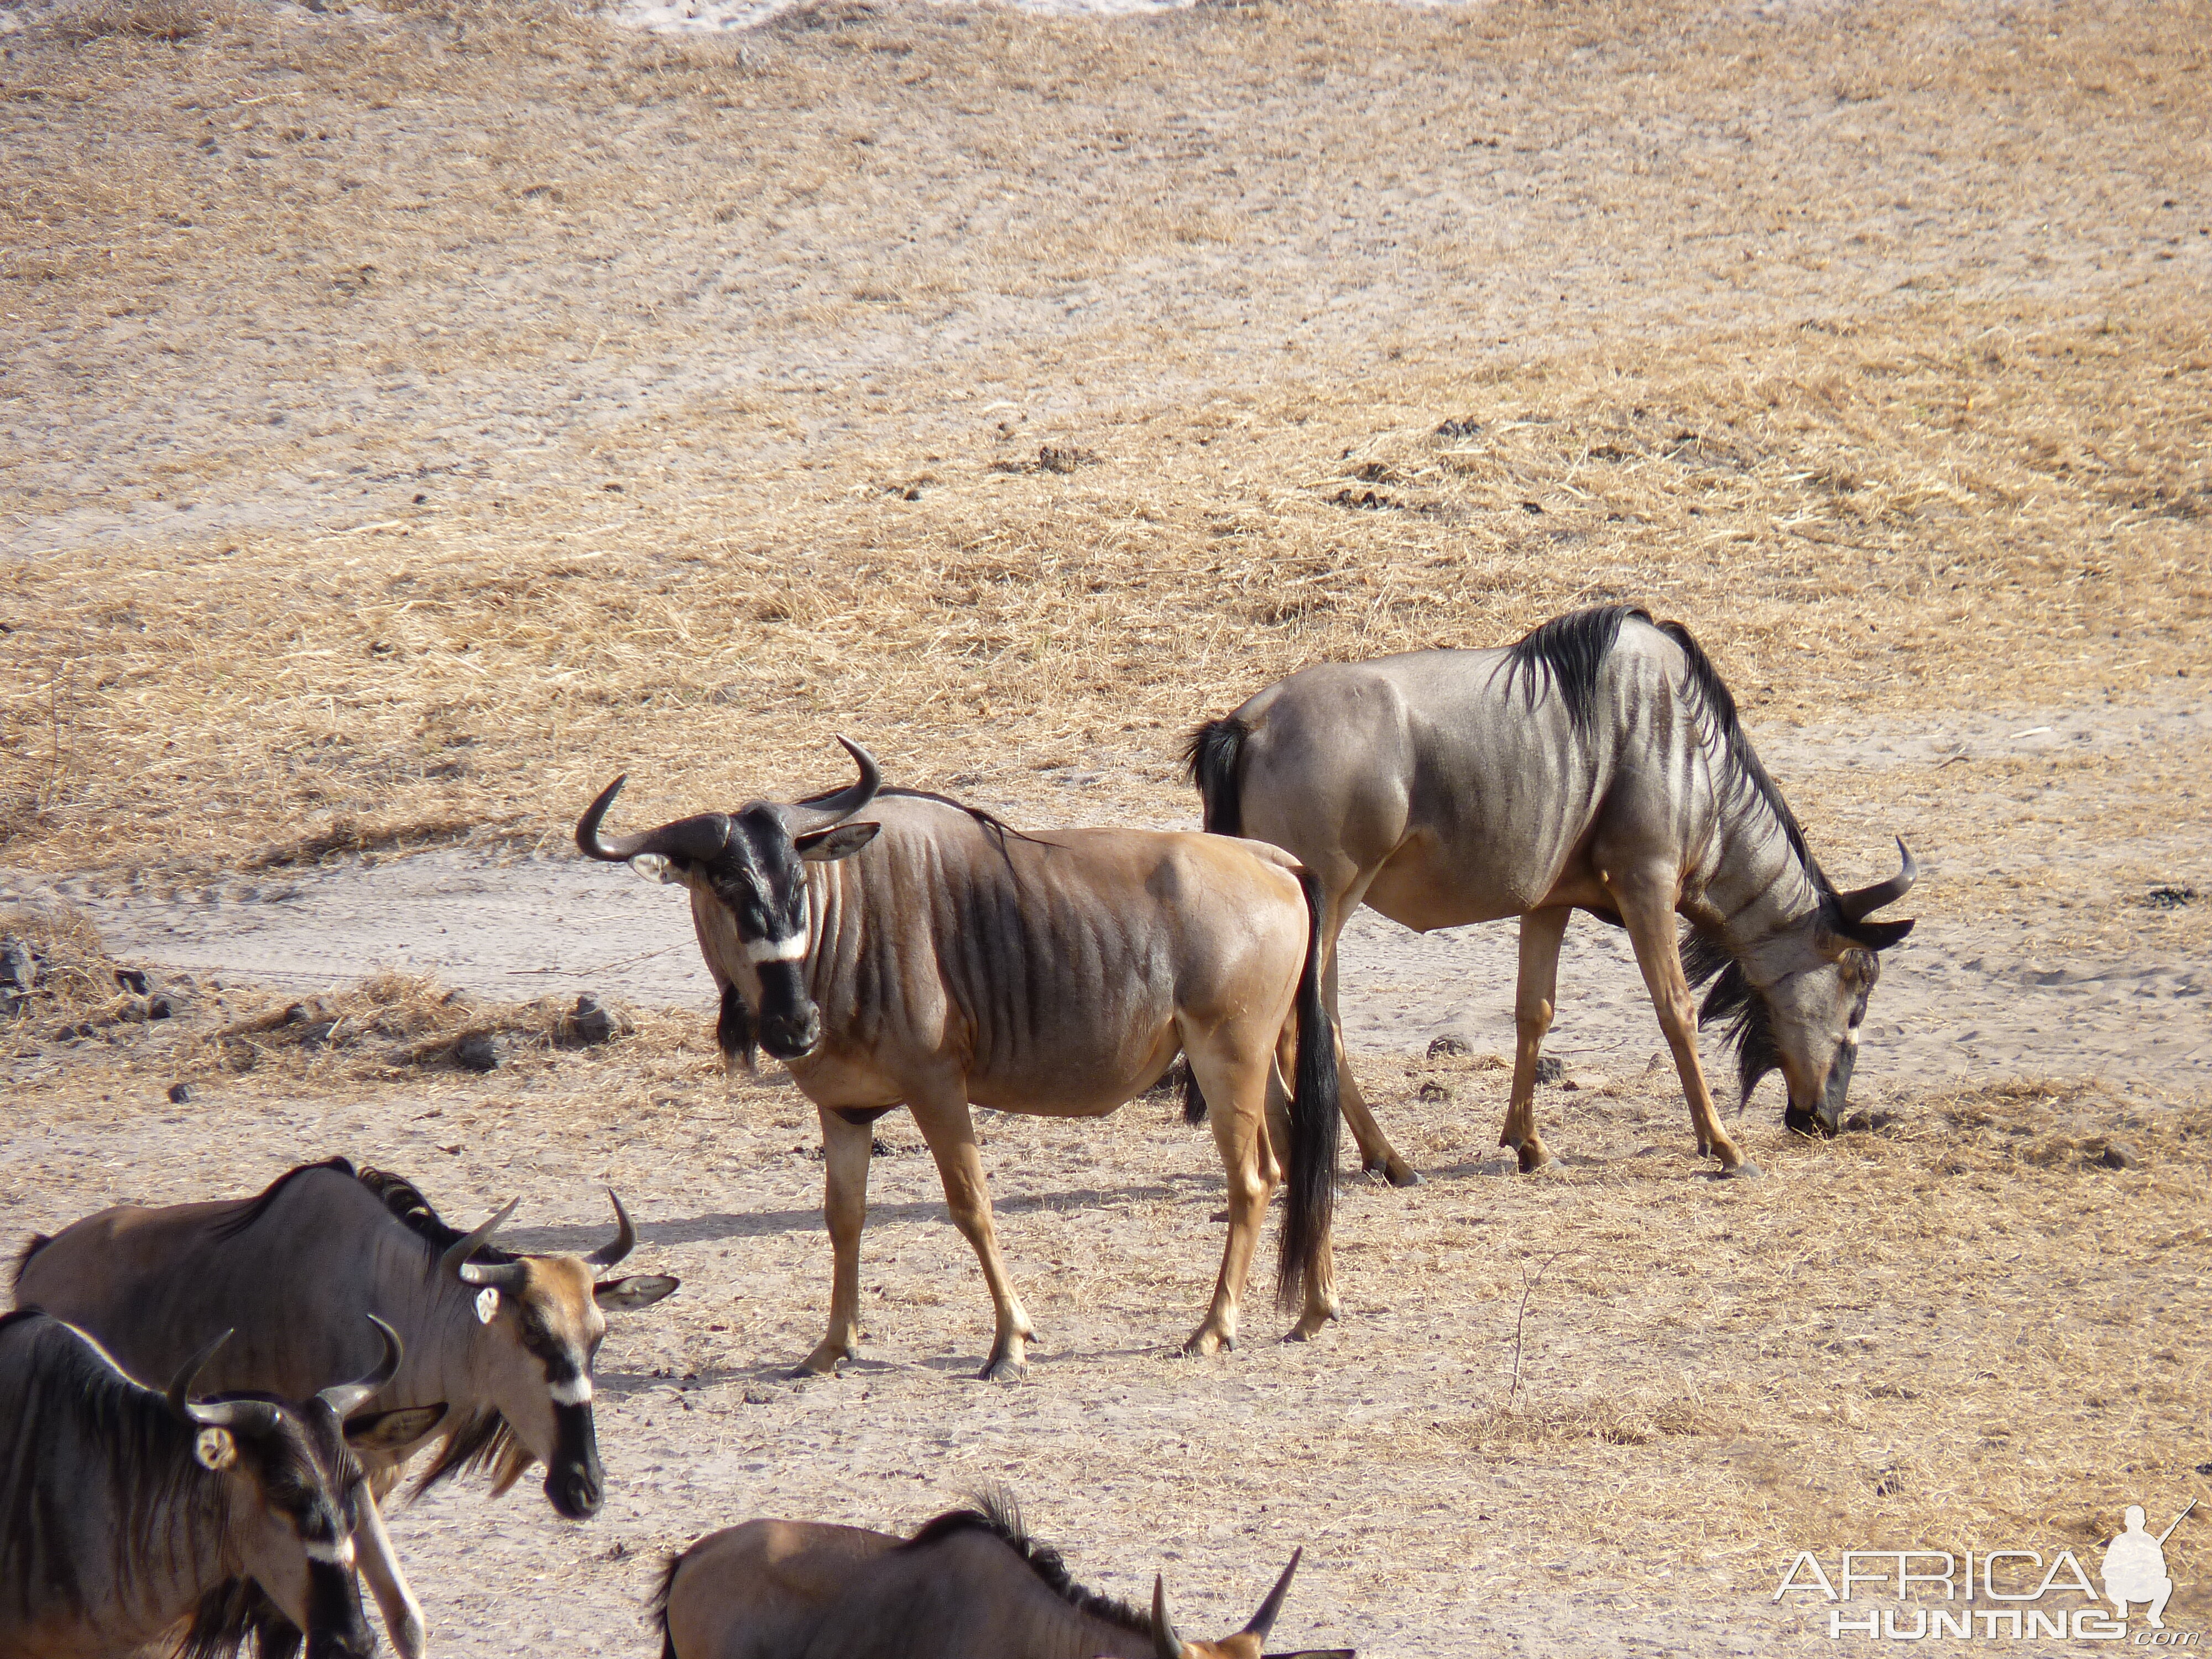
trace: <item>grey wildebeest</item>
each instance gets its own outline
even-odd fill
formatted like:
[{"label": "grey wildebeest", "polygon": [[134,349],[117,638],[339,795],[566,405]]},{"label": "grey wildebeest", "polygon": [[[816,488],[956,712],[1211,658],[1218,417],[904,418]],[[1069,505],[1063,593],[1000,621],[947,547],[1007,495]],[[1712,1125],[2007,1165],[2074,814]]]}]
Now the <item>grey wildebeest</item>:
[{"label": "grey wildebeest", "polygon": [[[863,1528],[762,1519],[702,1538],[670,1563],[659,1598],[665,1659],[1259,1659],[1298,1563],[1297,1553],[1243,1629],[1218,1642],[1185,1642],[1169,1617],[1163,1580],[1157,1578],[1150,1615],[1076,1585],[1058,1552],[1026,1536],[1011,1501],[994,1493],[975,1507],[937,1516],[908,1540]],[[1271,1659],[1356,1659],[1351,1649],[1267,1656]]]},{"label": "grey wildebeest", "polygon": [[295,1401],[258,1392],[199,1396],[198,1376],[225,1337],[202,1346],[177,1368],[164,1393],[136,1382],[88,1334],[34,1308],[0,1315],[0,1651],[11,1659],[80,1659],[137,1653],[159,1642],[202,1659],[234,1652],[251,1633],[269,1659],[295,1651],[304,1632],[308,1659],[365,1659],[375,1645],[362,1617],[359,1579],[365,1575],[388,1610],[406,1591],[349,1443],[419,1437],[440,1414],[436,1406],[356,1416],[401,1361],[399,1340],[380,1324],[384,1355],[370,1374]]},{"label": "grey wildebeest", "polygon": [[1307,874],[1278,849],[1196,835],[1091,829],[1024,835],[943,797],[880,788],[877,765],[863,749],[841,738],[861,774],[850,787],[793,805],[754,800],[732,815],[708,812],[630,836],[603,838],[599,826],[624,781],[619,777],[589,806],[575,832],[584,852],[687,886],[702,951],[720,992],[720,1042],[732,1063],[767,1047],[817,1108],[824,1139],[826,1216],[836,1255],[829,1331],[801,1369],[824,1373],[859,1352],[859,1255],[874,1119],[906,1103],[935,1158],[952,1221],[977,1252],[997,1316],[985,1377],[1021,1375],[1033,1329],[1000,1256],[969,1105],[1065,1118],[1104,1115],[1147,1088],[1181,1051],[1220,1109],[1213,1127],[1229,1188],[1229,1236],[1210,1309],[1185,1350],[1206,1353],[1234,1345],[1241,1291],[1265,1210],[1285,1162],[1290,1188],[1278,1285],[1285,1306],[1304,1293],[1293,1337],[1309,1336],[1335,1313],[1328,1245],[1337,1118],[1334,1050],[1319,1000],[1320,921]]},{"label": "grey wildebeest", "polygon": [[[1211,831],[1257,837],[1291,850],[1322,878],[1328,896],[1327,1004],[1337,1011],[1335,941],[1348,914],[1362,902],[1417,932],[1516,915],[1521,917],[1515,1063],[1502,1145],[1515,1148],[1524,1171],[1548,1162],[1532,1109],[1539,1049],[1553,1013],[1559,953],[1570,914],[1578,908],[1626,927],[1684,1087],[1700,1153],[1717,1155],[1723,1173],[1755,1173],[1720,1124],[1698,1056],[1698,1025],[1725,1019],[1745,1100],[1767,1071],[1784,1073],[1790,1129],[1833,1133],[1838,1124],[1880,951],[1903,939],[1913,923],[1868,919],[1908,891],[1917,872],[1900,838],[1898,875],[1851,892],[1832,887],[1741,727],[1730,691],[1686,628],[1618,605],[1560,617],[1504,650],[1437,650],[1304,669],[1193,732],[1186,753]],[[1401,1185],[1416,1178],[1384,1139],[1347,1068],[1341,1098],[1366,1164]],[[1675,929],[1678,913],[1688,924],[1686,958]],[[1692,988],[1711,981],[1700,1011]]]},{"label": "grey wildebeest", "polygon": [[[635,1245],[634,1228],[617,1200],[617,1237],[591,1255],[514,1255],[487,1246],[513,1203],[466,1237],[447,1226],[409,1182],[338,1159],[291,1170],[253,1198],[152,1208],[123,1206],[81,1219],[52,1238],[33,1238],[18,1261],[14,1293],[20,1305],[40,1305],[94,1334],[130,1371],[165,1376],[204,1330],[234,1328],[236,1336],[210,1364],[212,1385],[303,1394],[315,1379],[343,1373],[359,1353],[362,1316],[372,1311],[392,1322],[407,1344],[404,1363],[382,1391],[386,1407],[443,1402],[448,1408],[423,1487],[472,1466],[490,1468],[502,1493],[537,1460],[546,1462],[545,1495],[563,1516],[586,1519],[599,1507],[603,1486],[592,1405],[592,1362],[607,1329],[604,1311],[647,1306],[678,1288],[675,1279],[643,1275],[596,1282],[596,1269],[618,1262]],[[363,1454],[378,1495],[388,1492],[416,1446],[385,1446]]]}]

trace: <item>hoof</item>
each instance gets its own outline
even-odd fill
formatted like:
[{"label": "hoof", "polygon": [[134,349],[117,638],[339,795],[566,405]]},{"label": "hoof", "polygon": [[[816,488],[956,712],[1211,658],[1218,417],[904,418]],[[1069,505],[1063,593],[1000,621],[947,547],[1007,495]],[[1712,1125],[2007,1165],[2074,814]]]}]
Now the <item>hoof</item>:
[{"label": "hoof", "polygon": [[1024,1382],[1028,1375],[1026,1361],[1005,1357],[992,1359],[978,1374],[978,1380],[1002,1382]]},{"label": "hoof", "polygon": [[1386,1176],[1389,1184],[1395,1188],[1408,1188],[1423,1184],[1423,1177],[1415,1170],[1400,1160],[1394,1160],[1386,1169]]},{"label": "hoof", "polygon": [[833,1360],[826,1364],[817,1364],[811,1358],[786,1373],[787,1380],[803,1381],[811,1378],[836,1375],[837,1362]]},{"label": "hoof", "polygon": [[1237,1346],[1235,1337],[1202,1329],[1186,1341],[1181,1352],[1186,1357],[1200,1357],[1233,1351]]},{"label": "hoof", "polygon": [[1720,1179],[1755,1179],[1763,1178],[1763,1172],[1758,1165],[1747,1160],[1730,1167],[1722,1169],[1717,1174]]},{"label": "hoof", "polygon": [[1550,1167],[1553,1161],[1551,1155],[1539,1146],[1525,1145],[1516,1149],[1519,1170],[1522,1174],[1534,1173]]}]

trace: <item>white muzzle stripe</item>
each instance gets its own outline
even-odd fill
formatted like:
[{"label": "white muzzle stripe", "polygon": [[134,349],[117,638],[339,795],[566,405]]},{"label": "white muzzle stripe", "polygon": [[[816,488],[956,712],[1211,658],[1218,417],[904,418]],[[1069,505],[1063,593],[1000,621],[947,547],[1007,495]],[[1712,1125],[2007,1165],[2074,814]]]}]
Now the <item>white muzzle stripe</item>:
[{"label": "white muzzle stripe", "polygon": [[803,932],[781,939],[748,942],[745,947],[748,962],[756,964],[802,961],[807,954],[808,939]]},{"label": "white muzzle stripe", "polygon": [[551,1400],[558,1405],[573,1407],[588,1404],[593,1396],[591,1379],[586,1376],[580,1376],[571,1380],[550,1384],[548,1392]]},{"label": "white muzzle stripe", "polygon": [[1847,1028],[1843,1038],[1844,1044],[1854,1048],[1858,1047],[1860,1041],[1860,1032],[1856,1026]]},{"label": "white muzzle stripe", "polygon": [[310,1559],[349,1568],[354,1565],[356,1559],[356,1547],[351,1537],[340,1539],[336,1544],[302,1540],[302,1553]]}]

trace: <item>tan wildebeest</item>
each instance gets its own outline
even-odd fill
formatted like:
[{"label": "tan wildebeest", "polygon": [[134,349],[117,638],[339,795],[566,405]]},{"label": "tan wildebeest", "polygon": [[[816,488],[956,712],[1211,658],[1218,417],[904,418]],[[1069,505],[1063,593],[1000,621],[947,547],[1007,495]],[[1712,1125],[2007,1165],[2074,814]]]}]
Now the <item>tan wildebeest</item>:
[{"label": "tan wildebeest", "polygon": [[[39,1305],[93,1334],[132,1373],[166,1376],[205,1330],[233,1328],[236,1335],[209,1364],[210,1386],[263,1389],[289,1398],[311,1391],[312,1381],[358,1367],[362,1316],[372,1312],[392,1321],[407,1345],[404,1363],[381,1390],[385,1407],[440,1402],[447,1407],[423,1488],[471,1466],[489,1466],[502,1493],[538,1459],[546,1462],[545,1495],[562,1516],[586,1519],[599,1507],[603,1486],[592,1402],[592,1362],[607,1328],[604,1310],[645,1307],[672,1292],[678,1281],[658,1275],[594,1280],[634,1247],[635,1230],[616,1200],[617,1237],[591,1255],[510,1255],[487,1244],[512,1204],[467,1237],[445,1225],[411,1183],[337,1159],[291,1170],[255,1198],[156,1207],[123,1206],[81,1219],[52,1238],[34,1237],[19,1257],[14,1291],[19,1305]],[[386,1495],[420,1445],[390,1443],[362,1450],[375,1496]],[[410,1607],[389,1629],[404,1659],[422,1650],[419,1612]]]},{"label": "tan wildebeest", "polygon": [[[1717,1155],[1723,1172],[1755,1174],[1720,1124],[1698,1053],[1698,1025],[1728,1020],[1745,1098],[1765,1072],[1781,1069],[1788,1084],[1787,1126],[1807,1133],[1837,1130],[1880,951],[1902,940],[1913,924],[1867,919],[1909,890],[1917,872],[1901,841],[1899,875],[1852,892],[1832,888],[1741,728],[1731,694],[1686,629],[1616,605],[1555,618],[1506,650],[1437,650],[1304,669],[1193,732],[1186,753],[1211,831],[1264,839],[1293,853],[1322,879],[1328,895],[1326,1000],[1334,1018],[1339,994],[1334,942],[1349,912],[1363,902],[1416,932],[1517,915],[1521,920],[1515,1071],[1502,1140],[1529,1170],[1549,1161],[1534,1121],[1536,1060],[1553,1013],[1559,950],[1570,915],[1581,908],[1626,927],[1682,1081],[1700,1153]],[[1388,1144],[1346,1068],[1341,1101],[1367,1166],[1401,1185],[1418,1179]],[[1676,915],[1689,925],[1686,970]],[[1699,1011],[1692,987],[1714,983]]]},{"label": "tan wildebeest", "polygon": [[[1218,1642],[1184,1641],[1167,1612],[1164,1580],[1157,1577],[1150,1615],[1075,1584],[1057,1550],[1026,1537],[1012,1502],[997,1494],[928,1522],[910,1540],[854,1527],[759,1519],[702,1538],[671,1563],[659,1598],[665,1659],[1262,1659],[1261,1647],[1277,1619],[1300,1556],[1297,1553],[1246,1626]],[[1352,1650],[1310,1650],[1265,1659],[1357,1659]]]},{"label": "tan wildebeest", "polygon": [[1293,1337],[1308,1337],[1335,1313],[1328,1248],[1337,1115],[1334,1053],[1319,998],[1320,938],[1310,877],[1279,850],[1208,836],[1094,829],[1023,835],[942,797],[879,788],[877,764],[859,745],[845,743],[862,775],[847,790],[794,805],[754,801],[735,814],[706,813],[632,836],[602,838],[599,827],[623,780],[605,790],[577,826],[581,849],[686,885],[704,957],[720,989],[724,1053],[750,1065],[756,1041],[784,1062],[821,1115],[835,1270],[829,1331],[801,1369],[824,1373],[859,1351],[859,1256],[874,1120],[904,1103],[934,1156],[952,1220],[977,1252],[997,1316],[985,1376],[1019,1376],[1034,1329],[1012,1287],[997,1245],[969,1104],[1056,1117],[1102,1116],[1146,1089],[1181,1051],[1215,1101],[1214,1133],[1229,1183],[1229,1236],[1211,1307],[1185,1350],[1206,1353],[1234,1345],[1242,1286],[1281,1162],[1290,1180],[1279,1288],[1286,1304],[1304,1294]]},{"label": "tan wildebeest", "polygon": [[384,1356],[368,1376],[295,1400],[257,1393],[202,1396],[198,1379],[226,1335],[202,1345],[176,1369],[165,1395],[129,1377],[89,1335],[34,1308],[0,1316],[0,1652],[10,1659],[82,1659],[173,1650],[217,1659],[258,1634],[263,1651],[289,1651],[303,1632],[308,1659],[367,1659],[375,1644],[362,1616],[359,1578],[366,1577],[387,1612],[408,1594],[349,1442],[356,1447],[420,1438],[440,1415],[436,1406],[366,1415],[360,1409],[398,1369],[402,1344],[380,1321]]}]

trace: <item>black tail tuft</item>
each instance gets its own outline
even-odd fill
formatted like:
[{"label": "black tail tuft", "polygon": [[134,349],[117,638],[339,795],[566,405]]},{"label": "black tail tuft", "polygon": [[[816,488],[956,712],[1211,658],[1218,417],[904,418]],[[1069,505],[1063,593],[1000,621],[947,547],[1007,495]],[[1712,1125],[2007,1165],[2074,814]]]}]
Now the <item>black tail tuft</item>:
[{"label": "black tail tuft", "polygon": [[1195,1127],[1206,1122],[1209,1108],[1194,1071],[1188,1068],[1186,1061],[1183,1115],[1187,1126]]},{"label": "black tail tuft", "polygon": [[[33,1257],[52,1241],[52,1236],[35,1232],[14,1257],[9,1276],[9,1283],[11,1292],[19,1285],[23,1273]],[[1202,1116],[1203,1103],[1201,1099],[1200,1105]]]},{"label": "black tail tuft", "polygon": [[1204,829],[1210,834],[1242,836],[1240,758],[1250,729],[1234,715],[1201,724],[1188,735],[1182,753],[1188,777],[1200,793],[1204,811]]},{"label": "black tail tuft", "polygon": [[1331,1227],[1338,1153],[1340,1104],[1334,1030],[1322,996],[1325,898],[1319,878],[1302,868],[1298,878],[1310,913],[1309,945],[1297,989],[1298,1027],[1293,1088],[1290,1106],[1289,1191],[1281,1236],[1277,1289],[1278,1304],[1285,1310],[1296,1307],[1318,1272]]}]

